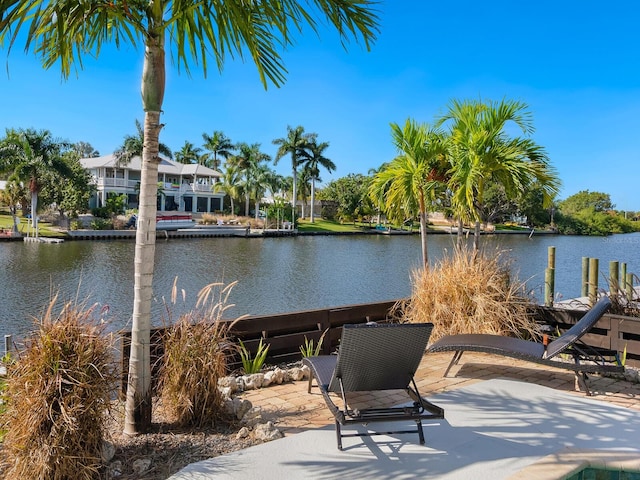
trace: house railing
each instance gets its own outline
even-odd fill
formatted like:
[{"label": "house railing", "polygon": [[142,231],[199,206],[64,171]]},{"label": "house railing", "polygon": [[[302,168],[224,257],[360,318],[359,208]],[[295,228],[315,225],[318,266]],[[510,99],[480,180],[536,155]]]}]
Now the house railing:
[{"label": "house railing", "polygon": [[191,192],[208,193],[213,193],[212,189],[212,185],[206,184],[191,183],[189,184],[182,184],[180,190],[182,194]]}]

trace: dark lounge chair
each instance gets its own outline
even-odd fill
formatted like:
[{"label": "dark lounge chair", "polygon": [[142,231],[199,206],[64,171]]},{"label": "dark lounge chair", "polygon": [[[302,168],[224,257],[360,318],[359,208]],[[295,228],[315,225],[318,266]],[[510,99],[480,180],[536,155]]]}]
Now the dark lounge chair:
[{"label": "dark lounge chair", "polygon": [[[433,324],[361,324],[363,325],[344,325],[338,354],[304,358],[303,363],[311,368],[308,390],[310,394],[314,378],[328,406],[335,418],[338,449],[342,450],[342,438],[383,434],[418,433],[421,445],[425,442],[421,421],[427,419],[444,419],[443,409],[429,402],[420,396],[414,377],[429,340]],[[352,408],[349,403],[349,397],[356,392],[378,391],[381,390],[405,390],[413,403],[407,406],[382,408]],[[357,424],[367,424],[373,422],[408,421],[415,421],[418,428],[410,430],[343,434],[340,425]],[[333,402],[332,393],[340,397],[343,405],[342,409]]]},{"label": "dark lounge chair", "polygon": [[[443,337],[428,347],[427,351],[431,353],[451,351],[455,352],[453,357],[443,376],[447,376],[451,368],[458,363],[464,351],[482,352],[505,356],[571,370],[576,374],[576,389],[582,388],[587,395],[591,395],[587,382],[587,373],[619,373],[624,371],[624,367],[617,358],[617,352],[588,346],[581,342],[581,338],[592,328],[611,306],[611,301],[605,296],[596,303],[578,322],[556,339],[552,341],[546,346],[541,343],[516,338],[485,334],[460,334]],[[572,358],[573,362],[562,359],[565,355]]]}]

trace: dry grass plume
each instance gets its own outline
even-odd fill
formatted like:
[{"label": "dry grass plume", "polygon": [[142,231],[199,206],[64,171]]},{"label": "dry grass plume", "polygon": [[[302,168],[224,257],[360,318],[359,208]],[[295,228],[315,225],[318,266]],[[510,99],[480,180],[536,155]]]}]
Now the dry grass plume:
[{"label": "dry grass plume", "polygon": [[28,339],[9,365],[6,383],[7,410],[0,419],[7,433],[4,440],[1,477],[8,479],[99,479],[103,468],[101,454],[106,433],[109,409],[116,387],[114,354],[110,336],[104,334],[103,324],[93,319],[93,309],[66,302],[58,315],[54,313],[55,297],[41,319],[34,334]]},{"label": "dry grass plume", "polygon": [[[164,343],[164,356],[160,379],[160,393],[165,415],[180,425],[200,428],[215,425],[223,416],[223,398],[218,388],[218,380],[227,374],[227,360],[229,355],[234,352],[236,347],[227,336],[231,323],[223,321],[223,314],[231,305],[226,302],[234,283],[225,287],[222,283],[213,283],[205,287],[200,291],[195,309],[181,316],[176,323],[168,327]],[[174,283],[174,300],[176,288]]]},{"label": "dry grass plume", "polygon": [[413,272],[413,292],[408,302],[402,306],[405,321],[417,323],[431,322],[435,325],[431,338],[432,342],[444,336],[462,333],[482,333],[523,337],[528,338],[538,336],[538,326],[532,315],[532,301],[524,295],[524,285],[512,279],[508,263],[502,260],[502,252],[474,255],[467,250],[456,251],[450,256],[446,256],[430,269]]}]

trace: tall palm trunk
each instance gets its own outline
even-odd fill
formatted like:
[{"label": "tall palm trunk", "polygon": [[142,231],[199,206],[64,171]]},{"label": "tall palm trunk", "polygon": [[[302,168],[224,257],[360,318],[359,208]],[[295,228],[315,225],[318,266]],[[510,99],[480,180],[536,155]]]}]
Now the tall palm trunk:
[{"label": "tall palm trunk", "polygon": [[473,247],[474,257],[476,257],[479,251],[480,244],[481,224],[479,220],[476,220],[474,230],[474,240]]},{"label": "tall palm trunk", "polygon": [[150,358],[150,339],[152,290],[155,251],[159,150],[160,117],[165,87],[165,54],[162,34],[148,38],[146,46],[141,89],[143,107],[145,112],[139,211],[137,227],[134,263],[134,297],[128,383],[126,398],[124,433],[135,434],[146,431],[150,427],[152,408]]},{"label": "tall palm trunk", "polygon": [[464,238],[464,223],[462,217],[459,217],[458,220],[457,241],[457,246],[458,250],[461,250],[463,246]]},{"label": "tall palm trunk", "polygon": [[420,221],[420,230],[422,253],[422,259],[425,270],[428,269],[428,258],[427,227],[427,211],[421,211],[419,215]]},{"label": "tall palm trunk", "polygon": [[426,205],[423,191],[422,193],[421,191],[419,199],[419,210],[420,230],[422,253],[422,257],[424,269],[428,270],[429,266],[428,261],[428,254],[427,231],[427,216]]},{"label": "tall palm trunk", "polygon": [[37,212],[38,194],[37,190],[31,190],[31,225],[36,236],[37,236],[38,232]]},{"label": "tall palm trunk", "polygon": [[315,177],[311,177],[311,198],[310,215],[310,219],[311,223],[314,223],[314,214],[315,194]]},{"label": "tall palm trunk", "polygon": [[297,193],[297,172],[295,166],[295,158],[293,159],[294,165],[293,171],[292,200],[292,223],[295,228],[296,222],[296,215]]}]

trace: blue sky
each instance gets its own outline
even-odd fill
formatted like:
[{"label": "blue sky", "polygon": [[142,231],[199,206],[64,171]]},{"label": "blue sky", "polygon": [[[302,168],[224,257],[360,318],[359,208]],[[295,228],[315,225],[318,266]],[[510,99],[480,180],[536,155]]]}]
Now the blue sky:
[{"label": "blue sky", "polygon": [[[264,89],[252,64],[229,60],[221,74],[212,69],[205,80],[196,67],[190,77],[169,65],[161,141],[177,151],[187,140],[201,147],[203,132],[222,131],[234,141],[261,142],[263,151],[274,156],[276,149],[271,140],[285,136],[287,125],[301,125],[331,145],[326,153],[338,167],[334,174],[321,173],[324,182],[352,173],[365,173],[396,156],[390,140],[390,122],[402,123],[408,118],[430,123],[452,99],[514,99],[527,103],[534,116],[534,141],[545,147],[563,182],[561,199],[585,189],[609,193],[618,209],[640,210],[640,196],[637,190],[640,149],[640,3],[630,0],[605,3],[592,0],[517,2],[504,0],[441,2],[422,0],[385,0],[378,6],[382,28],[370,53],[352,41],[345,52],[333,32],[322,31],[319,37],[308,31],[282,56],[289,72],[284,87]],[[143,53],[125,45],[121,50],[105,49],[97,62],[88,58],[79,74],[64,82],[57,67],[45,72],[37,59],[17,45],[8,58],[8,71],[0,70],[0,128],[45,128],[64,140],[89,142],[104,155],[119,147],[125,135],[135,132],[134,119],[143,119],[139,91]],[[290,174],[289,158],[283,158],[276,168],[281,174]],[[0,57],[6,61],[6,45]]]}]

